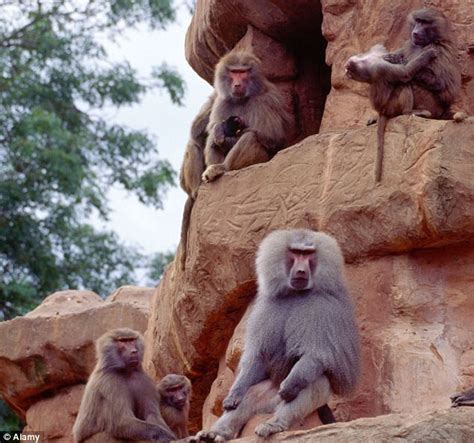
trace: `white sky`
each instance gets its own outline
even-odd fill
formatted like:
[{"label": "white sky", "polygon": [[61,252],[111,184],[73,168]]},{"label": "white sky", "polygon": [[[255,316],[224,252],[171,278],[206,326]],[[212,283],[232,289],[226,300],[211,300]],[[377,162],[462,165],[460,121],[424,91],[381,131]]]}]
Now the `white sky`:
[{"label": "white sky", "polygon": [[[140,104],[115,111],[108,111],[106,116],[114,122],[136,129],[144,129],[156,137],[160,159],[168,159],[175,169],[179,171],[189,133],[190,123],[212,90],[211,86],[197,75],[187,63],[184,54],[184,41],[186,31],[191,19],[191,15],[181,8],[177,22],[166,30],[150,32],[144,29],[132,31],[119,40],[117,46],[107,47],[110,57],[115,60],[126,59],[143,76],[149,76],[152,65],[158,65],[165,61],[168,65],[177,69],[186,82],[186,94],[183,107],[171,104],[167,91],[156,90],[144,96]],[[126,244],[137,245],[147,254],[162,251],[175,250],[179,242],[182,211],[186,196],[179,186],[169,191],[163,203],[164,209],[160,210],[144,206],[133,196],[119,189],[112,189],[109,194],[109,203],[112,210],[108,224],[99,224],[115,231]]]}]

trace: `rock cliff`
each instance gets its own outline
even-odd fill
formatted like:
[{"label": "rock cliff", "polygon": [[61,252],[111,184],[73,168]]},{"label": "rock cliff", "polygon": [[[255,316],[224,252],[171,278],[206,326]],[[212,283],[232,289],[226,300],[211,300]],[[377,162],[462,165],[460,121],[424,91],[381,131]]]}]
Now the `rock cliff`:
[{"label": "rock cliff", "polygon": [[[409,441],[468,441],[474,437],[474,409],[448,410],[450,394],[474,384],[474,118],[458,123],[405,116],[392,119],[387,126],[383,182],[375,186],[373,173],[376,145],[376,128],[364,126],[368,117],[373,115],[367,96],[367,86],[345,79],[343,66],[348,57],[379,42],[394,50],[407,37],[402,28],[408,11],[427,5],[442,10],[451,20],[456,33],[463,74],[462,96],[456,106],[474,115],[474,9],[469,3],[452,0],[372,2],[356,0],[260,0],[199,0],[186,39],[186,56],[197,73],[210,82],[217,59],[234,47],[250,48],[263,60],[264,72],[284,93],[298,123],[290,130],[295,144],[277,154],[270,162],[231,172],[200,189],[191,220],[188,257],[185,272],[172,263],[150,301],[152,290],[127,288],[103,301],[93,293],[76,291],[54,294],[29,315],[0,324],[0,391],[4,399],[27,420],[29,430],[44,430],[49,441],[72,441],[69,433],[87,377],[94,364],[93,341],[107,329],[125,325],[146,333],[145,368],[156,379],[169,372],[182,372],[192,380],[194,393],[191,411],[192,430],[211,425],[222,410],[222,401],[233,379],[242,348],[247,308],[256,292],[254,258],[257,245],[270,230],[285,227],[304,227],[329,232],[339,240],[347,263],[346,272],[362,335],[363,369],[359,388],[349,398],[335,398],[331,405],[339,421],[355,421],[279,435],[274,441],[374,441],[398,439]],[[294,429],[305,429],[319,425],[317,417],[310,417]],[[243,431],[250,442],[258,417]]]}]

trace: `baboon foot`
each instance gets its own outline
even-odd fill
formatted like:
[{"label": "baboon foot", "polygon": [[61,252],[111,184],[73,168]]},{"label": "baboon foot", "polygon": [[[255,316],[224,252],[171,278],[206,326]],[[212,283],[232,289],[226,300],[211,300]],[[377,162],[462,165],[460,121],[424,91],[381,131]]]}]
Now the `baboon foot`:
[{"label": "baboon foot", "polygon": [[273,434],[287,430],[286,429],[283,425],[273,422],[267,421],[258,425],[255,429],[255,433],[259,436],[265,438]]},{"label": "baboon foot", "polygon": [[378,117],[373,117],[368,119],[366,125],[369,126],[374,124],[377,123],[378,119]]},{"label": "baboon foot", "polygon": [[226,172],[225,166],[222,164],[214,164],[207,167],[207,168],[202,175],[202,180],[207,183],[213,181],[222,175]]},{"label": "baboon foot", "polygon": [[415,116],[426,118],[430,118],[432,117],[432,113],[430,111],[426,110],[413,110],[411,114]]},{"label": "baboon foot", "polygon": [[463,121],[468,117],[466,113],[459,111],[455,113],[453,117],[453,120],[458,123]]},{"label": "baboon foot", "polygon": [[224,442],[227,440],[226,439],[218,433],[210,431],[199,431],[195,436],[191,437],[190,436],[189,442],[192,443],[200,443],[204,442],[205,443]]}]

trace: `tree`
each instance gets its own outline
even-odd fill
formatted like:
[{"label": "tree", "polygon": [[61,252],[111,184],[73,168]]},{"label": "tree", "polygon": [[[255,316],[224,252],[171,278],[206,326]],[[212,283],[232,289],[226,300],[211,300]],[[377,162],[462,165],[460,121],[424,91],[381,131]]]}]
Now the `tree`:
[{"label": "tree", "polygon": [[133,281],[133,270],[142,258],[137,252],[120,244],[116,235],[110,232],[98,232],[84,222],[93,210],[103,219],[107,219],[106,191],[115,183],[136,194],[143,203],[160,208],[164,191],[175,182],[175,173],[168,162],[158,159],[154,142],[146,132],[132,130],[106,121],[96,112],[106,106],[120,106],[138,103],[142,95],[152,88],[165,88],[174,102],[180,105],[184,92],[184,86],[178,74],[164,64],[154,68],[148,79],[141,79],[127,62],[111,63],[101,42],[106,38],[114,38],[126,29],[145,22],[152,28],[163,28],[175,19],[174,0],[76,0],[34,1],[0,0],[0,317],[8,319],[31,309],[49,293],[64,288],[87,288],[104,295],[119,285]]},{"label": "tree", "polygon": [[175,259],[175,253],[170,251],[166,252],[158,252],[153,256],[149,265],[149,270],[147,276],[149,280],[149,285],[154,286],[159,282],[163,275],[165,269],[168,264]]}]

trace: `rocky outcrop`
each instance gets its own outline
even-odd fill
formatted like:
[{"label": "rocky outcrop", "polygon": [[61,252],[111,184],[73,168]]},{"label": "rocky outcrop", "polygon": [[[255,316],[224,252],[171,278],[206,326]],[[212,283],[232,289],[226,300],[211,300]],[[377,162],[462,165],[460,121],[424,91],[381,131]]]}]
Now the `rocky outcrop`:
[{"label": "rocky outcrop", "polygon": [[95,364],[95,340],[109,329],[126,326],[144,333],[148,323],[148,312],[153,289],[127,286],[119,289],[104,301],[95,293],[88,291],[63,291],[55,293],[46,298],[35,310],[22,317],[0,323],[0,392],[3,399],[22,417],[27,419],[27,430],[42,431],[48,440],[71,442],[70,433],[80,402],[84,385]]},{"label": "rocky outcrop", "polygon": [[[393,414],[370,418],[359,419],[351,422],[336,424],[299,432],[286,432],[275,436],[265,441],[274,442],[294,442],[303,443],[307,442],[342,443],[353,443],[401,441],[413,443],[418,442],[443,443],[449,442],[466,443],[471,442],[474,437],[474,408],[443,410],[430,413],[406,414]],[[255,437],[250,437],[238,440],[242,443],[261,442]]]},{"label": "rocky outcrop", "polygon": [[[449,404],[449,394],[460,386],[474,384],[471,345],[474,323],[466,320],[474,314],[472,301],[474,252],[474,154],[471,147],[474,140],[474,120],[459,123],[427,120],[407,116],[394,119],[388,125],[383,181],[379,186],[374,184],[375,128],[365,128],[317,135],[279,153],[272,161],[227,174],[216,182],[201,187],[193,212],[189,239],[191,246],[184,275],[175,265],[169,268],[154,298],[147,338],[149,369],[159,375],[182,370],[193,379],[195,388],[195,411],[199,410],[221,363],[218,383],[228,387],[235,364],[222,364],[229,339],[255,292],[254,257],[257,244],[271,230],[283,227],[308,227],[329,232],[340,241],[348,266],[348,280],[354,296],[363,337],[364,366],[362,384],[354,397],[337,406],[339,418],[348,419],[397,411],[444,407]],[[219,411],[219,407],[209,398],[206,411]],[[223,391],[214,389],[215,396],[222,399]],[[425,401],[428,390],[431,401]]]},{"label": "rocky outcrop", "polygon": [[[184,372],[193,382],[191,429],[208,428],[222,411],[222,401],[232,383],[242,349],[248,307],[256,291],[254,256],[258,243],[271,230],[284,227],[305,227],[329,232],[340,241],[347,264],[347,279],[353,296],[362,337],[363,369],[359,388],[349,397],[334,399],[331,404],[339,421],[355,421],[275,436],[274,441],[472,441],[474,409],[447,410],[451,393],[474,385],[474,297],[474,118],[458,123],[403,116],[388,121],[382,183],[374,184],[376,130],[364,123],[373,113],[369,105],[366,86],[345,78],[343,65],[349,56],[382,41],[391,50],[404,41],[403,24],[408,12],[427,3],[419,1],[363,2],[352,0],[291,1],[273,0],[199,0],[186,40],[186,57],[197,72],[211,83],[215,62],[232,47],[249,48],[263,61],[263,70],[284,94],[298,122],[287,131],[296,143],[268,162],[225,174],[214,183],[202,185],[192,215],[185,272],[172,263],[154,293],[147,327],[149,289],[122,288],[105,301],[88,291],[71,291],[54,294],[32,313],[0,325],[0,392],[9,404],[26,419],[30,430],[42,430],[50,441],[71,441],[69,432],[79,404],[84,384],[94,364],[94,340],[108,329],[125,325],[146,332],[145,369],[157,379],[168,372]],[[429,2],[450,17],[459,40],[459,57],[463,70],[463,94],[457,105],[473,115],[474,11],[467,3],[450,0]],[[314,415],[294,427],[299,430],[319,425],[319,420]],[[264,417],[255,417],[243,431],[252,442],[254,425]]]},{"label": "rocky outcrop", "polygon": [[[407,410],[411,412],[448,406],[451,391],[474,383],[470,339],[474,326],[465,317],[474,311],[469,295],[473,288],[474,196],[473,119],[460,123],[424,120],[414,117],[400,117],[390,121],[387,128],[383,179],[381,185],[374,184],[375,128],[365,128],[365,120],[373,114],[367,98],[368,86],[345,79],[343,65],[349,56],[381,42],[393,50],[406,38],[403,28],[408,11],[423,6],[423,2],[397,0],[389,5],[336,0],[286,2],[268,0],[261,2],[200,0],[186,38],[186,55],[191,65],[205,79],[212,82],[213,66],[222,55],[236,46],[250,49],[262,59],[265,74],[285,92],[298,120],[294,140],[304,140],[278,154],[271,162],[229,173],[212,184],[202,186],[192,214],[186,272],[171,265],[155,295],[147,336],[147,367],[156,376],[183,370],[194,382],[193,427],[199,428],[199,411],[204,403],[203,422],[208,426],[221,411],[221,401],[232,381],[243,337],[237,333],[227,345],[255,292],[254,255],[258,243],[269,231],[283,227],[306,227],[328,231],[340,241],[348,264],[347,275],[354,296],[363,337],[364,369],[360,389],[351,397],[333,402],[340,420]],[[463,94],[457,106],[471,113],[474,109],[472,70],[474,39],[471,8],[455,1],[429,3],[447,13],[459,38],[459,58],[463,68]],[[330,73],[331,89],[326,88]]]}]

